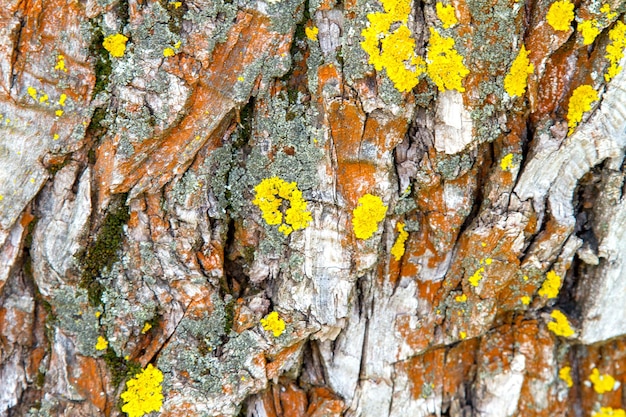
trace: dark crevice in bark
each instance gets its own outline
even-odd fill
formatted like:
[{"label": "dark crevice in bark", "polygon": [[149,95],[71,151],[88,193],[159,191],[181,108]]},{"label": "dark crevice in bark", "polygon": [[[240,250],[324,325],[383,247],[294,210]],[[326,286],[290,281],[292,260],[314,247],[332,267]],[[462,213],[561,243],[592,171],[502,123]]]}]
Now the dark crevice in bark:
[{"label": "dark crevice in bark", "polygon": [[105,288],[99,279],[103,270],[111,267],[118,257],[118,252],[122,247],[124,236],[124,227],[130,218],[129,208],[126,204],[127,194],[113,196],[106,214],[103,219],[93,221],[90,242],[76,257],[81,269],[81,278],[80,287],[87,290],[89,302],[93,306],[101,305],[101,296]]}]

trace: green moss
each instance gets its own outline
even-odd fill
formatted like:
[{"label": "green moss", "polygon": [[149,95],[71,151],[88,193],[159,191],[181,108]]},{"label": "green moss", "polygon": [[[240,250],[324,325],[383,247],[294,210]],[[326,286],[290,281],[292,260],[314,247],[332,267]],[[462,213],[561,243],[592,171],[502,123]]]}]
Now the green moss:
[{"label": "green moss", "polygon": [[112,66],[109,52],[102,46],[104,39],[104,35],[97,22],[97,20],[91,20],[92,33],[92,37],[89,49],[91,56],[95,57],[94,69],[95,77],[95,84],[92,96],[93,98],[99,93],[106,90],[108,86],[110,77],[112,70]]},{"label": "green moss", "polygon": [[112,348],[108,347],[105,354],[102,357],[106,364],[111,374],[113,386],[118,386],[124,379],[133,377],[143,369],[137,361],[128,361],[118,356]]},{"label": "green moss", "polygon": [[127,195],[126,194],[115,197],[93,243],[82,253],[77,256],[82,270],[80,287],[87,290],[90,304],[94,306],[101,304],[101,297],[104,290],[103,286],[97,279],[103,270],[110,267],[117,258],[117,252],[121,247],[123,240],[123,227],[128,222],[130,215],[125,202]]}]

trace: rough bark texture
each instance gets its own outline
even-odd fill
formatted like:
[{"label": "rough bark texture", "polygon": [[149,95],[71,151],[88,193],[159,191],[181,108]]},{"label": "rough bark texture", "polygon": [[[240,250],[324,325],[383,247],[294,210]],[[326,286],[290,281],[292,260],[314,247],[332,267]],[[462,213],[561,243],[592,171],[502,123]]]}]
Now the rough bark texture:
[{"label": "rough bark texture", "polygon": [[[444,30],[433,2],[413,1],[407,23],[419,57],[427,55],[431,28],[452,39],[470,73],[463,79],[464,92],[440,89],[425,75],[411,92],[398,92],[386,71],[375,71],[361,45],[370,14],[384,11],[378,0],[280,0],[269,2],[214,0],[7,0],[0,14],[0,416],[119,416],[125,382],[150,363],[164,373],[162,416],[486,416],[591,416],[605,407],[619,409],[626,398],[626,225],[624,149],[626,142],[626,72],[607,82],[609,32],[624,20],[625,1],[595,1],[577,1],[571,29],[556,32],[546,21],[551,0],[451,0],[459,23]],[[254,201],[256,184],[275,176],[298,185],[313,219],[308,226],[287,236],[266,222]],[[357,239],[353,230],[353,211],[366,193],[380,197],[388,209],[372,238]],[[523,43],[534,67],[524,97],[508,97],[503,82]],[[570,100],[576,87],[590,84],[600,97],[568,136]],[[548,329],[553,310],[564,312],[575,334],[563,338]],[[122,57],[114,57],[103,46],[103,39],[118,32],[129,38]],[[260,320],[275,310],[287,325],[278,338],[261,326]],[[617,380],[604,393],[590,382],[594,367]],[[595,18],[600,32],[589,46],[576,27]],[[400,260],[390,254],[401,222],[409,234]],[[543,291],[555,275],[558,295]],[[100,336],[108,341],[107,349],[95,349]],[[563,377],[570,366],[571,388]]]}]

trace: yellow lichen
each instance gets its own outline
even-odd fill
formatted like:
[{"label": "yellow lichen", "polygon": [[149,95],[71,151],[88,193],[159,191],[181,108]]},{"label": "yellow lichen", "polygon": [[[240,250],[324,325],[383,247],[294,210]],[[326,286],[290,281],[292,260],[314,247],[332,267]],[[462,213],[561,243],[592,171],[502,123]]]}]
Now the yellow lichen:
[{"label": "yellow lichen", "polygon": [[146,322],[143,327],[141,331],[142,334],[144,334],[148,332],[152,327],[152,325],[148,322]]},{"label": "yellow lichen", "polygon": [[45,93],[39,98],[39,102],[42,103],[47,103],[49,99],[49,98],[48,94],[45,94]]},{"label": "yellow lichen", "polygon": [[460,338],[462,339],[466,339],[467,335],[468,334],[464,331],[460,331],[459,334]]},{"label": "yellow lichen", "polygon": [[64,110],[59,109],[55,111],[55,115],[58,117],[62,116],[64,112],[62,111]]},{"label": "yellow lichen", "polygon": [[485,272],[485,268],[484,267],[480,267],[480,268],[476,270],[472,276],[470,276],[469,280],[468,280],[471,285],[475,287],[477,287],[482,279],[483,277],[483,273]]},{"label": "yellow lichen", "polygon": [[178,40],[180,41],[178,41],[174,44],[174,48],[177,49],[179,49],[181,47],[182,43],[182,41]]},{"label": "yellow lichen", "polygon": [[545,297],[549,299],[556,298],[559,292],[561,284],[561,278],[553,269],[547,273],[546,278],[543,283],[541,288],[538,292],[539,296]]},{"label": "yellow lichen", "polygon": [[612,391],[615,387],[616,380],[609,374],[601,374],[597,368],[593,368],[591,376],[590,374],[589,379],[592,382],[594,390],[599,394],[601,394]]},{"label": "yellow lichen", "polygon": [[559,370],[559,378],[565,382],[568,387],[572,387],[573,385],[573,381],[571,375],[571,367],[569,366],[565,366]]},{"label": "yellow lichen", "polygon": [[391,249],[391,254],[395,257],[396,261],[399,261],[403,255],[405,251],[405,243],[408,238],[409,234],[405,230],[405,223],[397,223],[396,228],[399,233],[398,237],[397,237],[395,242]]},{"label": "yellow lichen", "polygon": [[305,30],[305,34],[308,39],[312,41],[317,41],[317,36],[319,32],[319,31],[318,27],[314,27],[306,27]]},{"label": "yellow lichen", "polygon": [[146,368],[126,383],[126,391],[120,396],[124,403],[121,409],[124,412],[130,417],[140,417],[153,411],[158,412],[162,406],[163,400],[162,388],[163,374],[158,368],[152,366],[152,364],[148,364]]},{"label": "yellow lichen", "polygon": [[[389,78],[400,92],[409,91],[418,84],[420,75],[426,71],[423,59],[415,54],[415,41],[407,24],[410,11],[410,0],[381,0],[385,12],[371,13],[367,15],[369,26],[360,33],[364,39],[360,44],[369,57],[368,61],[378,71],[385,70]],[[391,32],[392,25],[399,25]]]},{"label": "yellow lichen", "polygon": [[509,170],[513,168],[513,155],[514,154],[510,153],[503,157],[500,163],[500,166],[503,171],[511,171]]},{"label": "yellow lichen", "polygon": [[617,13],[615,12],[611,12],[610,4],[606,3],[600,8],[600,12],[604,14],[607,20],[611,20],[615,18],[617,15]]},{"label": "yellow lichen", "polygon": [[444,6],[441,2],[437,2],[436,6],[436,10],[437,16],[441,21],[444,28],[449,28],[457,24],[458,22],[457,18],[456,18],[454,6],[450,5]]},{"label": "yellow lichen", "polygon": [[551,331],[558,336],[569,337],[573,336],[575,333],[571,327],[567,318],[560,310],[554,309],[551,314],[551,318],[555,321],[552,321],[547,324],[547,328]]},{"label": "yellow lichen", "polygon": [[510,97],[523,96],[526,90],[528,78],[528,75],[533,73],[534,67],[532,63],[530,63],[528,56],[531,51],[527,51],[523,44],[519,53],[513,62],[509,71],[504,80],[504,87],[507,93]]},{"label": "yellow lichen", "polygon": [[368,193],[358,199],[358,205],[353,211],[353,220],[352,218],[353,229],[356,237],[360,239],[368,239],[375,233],[378,228],[378,224],[384,219],[387,211],[387,206],[384,205],[380,197]]},{"label": "yellow lichen", "polygon": [[[312,220],[311,213],[307,210],[307,202],[302,198],[302,193],[297,187],[296,181],[289,183],[277,177],[263,179],[255,188],[255,198],[252,202],[261,209],[263,218],[269,225],[280,225],[278,230],[282,233],[287,236],[294,230],[304,229]],[[289,202],[289,207],[285,211],[284,217],[281,208],[286,200]]]},{"label": "yellow lichen", "polygon": [[456,296],[455,299],[458,302],[466,302],[467,300],[467,296],[464,294],[463,294]]},{"label": "yellow lichen", "polygon": [[[94,314],[96,318],[98,318],[103,314],[99,311],[96,311]],[[56,135],[58,139],[58,135],[55,134],[55,137]]]},{"label": "yellow lichen", "polygon": [[610,407],[602,407],[601,406],[600,411],[596,412],[591,416],[594,417],[626,417],[626,412],[622,409],[614,409]]},{"label": "yellow lichen", "polygon": [[32,87],[28,87],[27,90],[27,94],[28,92],[29,96],[35,100],[37,100],[37,93],[36,89]]},{"label": "yellow lichen", "polygon": [[582,121],[583,114],[591,109],[591,104],[599,99],[598,93],[589,85],[583,85],[578,87],[574,90],[569,102],[567,117],[569,130],[567,135],[571,135],[580,121]]},{"label": "yellow lichen", "polygon": [[622,68],[619,64],[624,55],[624,51],[626,48],[626,24],[618,20],[615,25],[609,32],[609,36],[611,43],[607,45],[605,57],[609,60],[610,65],[604,77],[607,82],[616,76],[622,69]]},{"label": "yellow lichen", "polygon": [[454,89],[460,92],[466,91],[462,85],[463,79],[470,73],[463,63],[463,58],[454,48],[455,42],[453,38],[443,37],[434,29],[430,27],[430,39],[427,54],[427,72],[429,76],[441,92]]},{"label": "yellow lichen", "polygon": [[[59,139],[60,138],[59,134],[55,133],[54,135],[53,133],[53,140],[55,140],[55,141]],[[96,315],[96,317],[99,317],[99,315]],[[97,314],[100,312],[95,313]]]},{"label": "yellow lichen", "polygon": [[284,320],[280,317],[276,311],[272,311],[274,312],[269,313],[266,317],[261,319],[260,322],[264,330],[272,332],[274,337],[278,337],[284,332],[285,328],[285,324]]},{"label": "yellow lichen", "polygon": [[180,6],[181,8],[182,2],[178,1],[176,1],[171,4],[173,4],[175,9],[178,9]]},{"label": "yellow lichen", "polygon": [[56,70],[67,72],[67,69],[65,65],[65,59],[64,55],[60,54],[57,57],[57,62],[54,68]]},{"label": "yellow lichen", "polygon": [[97,340],[97,342],[95,346],[96,350],[106,350],[108,346],[108,341],[104,338],[105,337],[99,336]]},{"label": "yellow lichen", "polygon": [[598,22],[595,18],[590,20],[585,20],[578,24],[577,31],[580,32],[583,38],[583,44],[588,45],[592,44],[595,39],[599,34],[600,30]]},{"label": "yellow lichen", "polygon": [[123,57],[126,47],[127,37],[119,33],[117,34],[110,35],[105,38],[102,45],[109,52],[111,56],[118,58]]},{"label": "yellow lichen", "polygon": [[574,18],[574,4],[567,0],[559,0],[552,4],[547,14],[546,19],[548,23],[554,30],[561,31],[569,31],[571,22]]},{"label": "yellow lichen", "polygon": [[58,104],[63,107],[64,105],[65,107],[65,102],[67,98],[67,95],[63,93],[61,93],[58,102]]},{"label": "yellow lichen", "polygon": [[529,305],[531,301],[531,298],[528,296],[522,296],[520,299],[521,303],[525,305]]},{"label": "yellow lichen", "polygon": [[173,48],[168,47],[163,50],[163,56],[166,57],[170,57],[175,55],[175,52]]}]

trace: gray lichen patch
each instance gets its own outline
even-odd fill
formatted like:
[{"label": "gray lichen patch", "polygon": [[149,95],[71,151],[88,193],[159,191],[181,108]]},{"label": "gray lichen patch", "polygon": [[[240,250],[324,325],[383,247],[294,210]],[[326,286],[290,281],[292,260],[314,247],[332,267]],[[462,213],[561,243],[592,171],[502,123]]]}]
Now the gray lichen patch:
[{"label": "gray lichen patch", "polygon": [[[179,389],[184,391],[185,395],[202,397],[203,408],[213,415],[219,411],[232,413],[236,403],[232,401],[233,397],[242,400],[254,389],[255,391],[263,387],[266,382],[263,363],[255,363],[253,359],[261,354],[261,339],[250,330],[238,335],[231,334],[231,338],[225,341],[228,316],[225,303],[218,296],[212,296],[213,310],[197,318],[187,316],[182,319],[171,341],[162,352],[158,360],[158,368],[165,373],[164,390]],[[229,395],[223,390],[228,387]],[[224,396],[228,397],[229,401],[224,401]],[[210,396],[213,400],[207,401]]]},{"label": "gray lichen patch", "polygon": [[76,340],[76,346],[79,353],[88,356],[96,356],[97,352],[95,348],[98,337],[101,332],[98,319],[95,314],[97,310],[90,306],[87,295],[87,291],[83,289],[77,289],[67,286],[62,286],[53,292],[50,302],[59,327],[69,334],[74,336]]},{"label": "gray lichen patch", "polygon": [[264,3],[264,10],[269,16],[272,23],[272,30],[282,34],[293,32],[298,22],[302,20],[304,8],[304,0],[281,0]]}]

